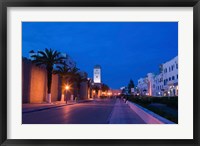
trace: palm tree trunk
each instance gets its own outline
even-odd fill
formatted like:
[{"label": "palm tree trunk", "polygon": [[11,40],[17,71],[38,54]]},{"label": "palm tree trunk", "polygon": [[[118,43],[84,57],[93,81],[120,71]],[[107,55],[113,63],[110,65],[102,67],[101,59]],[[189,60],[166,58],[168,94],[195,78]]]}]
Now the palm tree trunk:
[{"label": "palm tree trunk", "polygon": [[48,91],[47,102],[50,103],[51,103],[51,92],[52,78],[52,70],[51,69],[47,69],[47,85]]}]

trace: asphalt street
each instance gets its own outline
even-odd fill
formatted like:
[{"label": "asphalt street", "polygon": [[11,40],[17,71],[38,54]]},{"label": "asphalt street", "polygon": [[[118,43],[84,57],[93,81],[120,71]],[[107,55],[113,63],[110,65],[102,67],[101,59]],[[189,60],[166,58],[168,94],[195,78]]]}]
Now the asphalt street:
[{"label": "asphalt street", "polygon": [[108,124],[112,111],[116,101],[116,99],[100,99],[98,100],[94,100],[90,102],[74,104],[75,105],[68,105],[60,107],[45,110],[32,112],[30,113],[23,113],[22,116],[22,124]]}]

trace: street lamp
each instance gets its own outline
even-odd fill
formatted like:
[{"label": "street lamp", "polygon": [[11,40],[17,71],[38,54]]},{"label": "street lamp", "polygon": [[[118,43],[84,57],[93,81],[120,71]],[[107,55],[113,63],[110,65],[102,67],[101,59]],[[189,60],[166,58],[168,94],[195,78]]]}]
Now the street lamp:
[{"label": "street lamp", "polygon": [[66,85],[65,89],[68,90],[69,90],[70,87],[68,86],[70,85]]},{"label": "street lamp", "polygon": [[[66,95],[67,93],[67,92],[70,88],[70,86],[68,85],[65,86],[66,91]],[[66,105],[67,103],[67,95],[66,96]]]}]

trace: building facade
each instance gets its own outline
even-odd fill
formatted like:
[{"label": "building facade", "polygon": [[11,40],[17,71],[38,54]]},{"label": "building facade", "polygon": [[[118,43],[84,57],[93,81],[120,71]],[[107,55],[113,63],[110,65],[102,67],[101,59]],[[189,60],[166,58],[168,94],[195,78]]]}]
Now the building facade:
[{"label": "building facade", "polygon": [[164,92],[165,90],[164,95],[169,96],[177,96],[178,94],[178,57],[176,57],[171,60],[163,64],[163,76]]},{"label": "building facade", "polygon": [[152,95],[157,96],[163,96],[164,94],[163,95],[164,91],[163,77],[163,73],[162,72],[160,73],[156,75],[155,74],[153,86],[154,94]]},{"label": "building facade", "polygon": [[137,93],[140,95],[153,96],[161,97],[162,96],[178,96],[178,56],[177,56],[172,59],[164,63],[160,66],[160,72],[157,74],[152,73],[148,73],[146,77],[142,78],[141,77],[138,81],[137,89]]},{"label": "building facade", "polygon": [[147,77],[143,77],[145,78],[140,78],[138,81],[137,89],[137,93],[140,95],[147,95],[148,87],[147,81]]},{"label": "building facade", "polygon": [[93,73],[93,77],[94,83],[101,83],[101,66],[99,65],[95,65],[94,68]]}]

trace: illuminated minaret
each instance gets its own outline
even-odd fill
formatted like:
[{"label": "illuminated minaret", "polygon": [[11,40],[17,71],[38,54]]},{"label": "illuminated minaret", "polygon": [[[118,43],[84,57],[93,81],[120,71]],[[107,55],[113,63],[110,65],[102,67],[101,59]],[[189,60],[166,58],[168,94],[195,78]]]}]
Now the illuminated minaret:
[{"label": "illuminated minaret", "polygon": [[96,65],[94,66],[93,75],[94,83],[101,83],[101,66],[100,65]]}]

